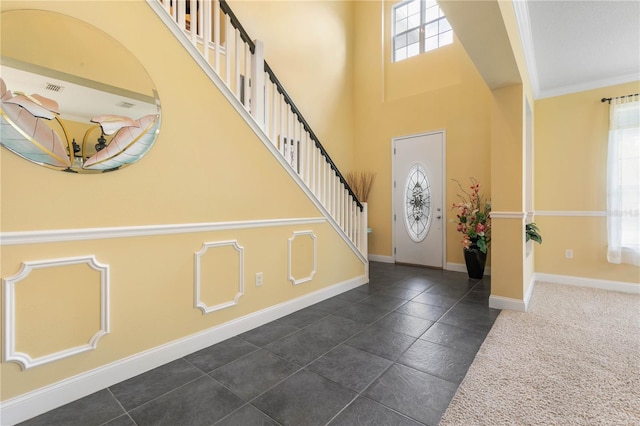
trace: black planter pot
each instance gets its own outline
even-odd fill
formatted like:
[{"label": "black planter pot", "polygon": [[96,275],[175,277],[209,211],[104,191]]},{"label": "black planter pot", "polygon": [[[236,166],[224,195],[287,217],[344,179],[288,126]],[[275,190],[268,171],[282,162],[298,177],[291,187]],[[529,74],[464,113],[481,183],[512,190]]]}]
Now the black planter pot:
[{"label": "black planter pot", "polygon": [[483,278],[487,254],[480,251],[478,247],[472,244],[469,248],[463,248],[464,256],[469,278],[478,279]]}]

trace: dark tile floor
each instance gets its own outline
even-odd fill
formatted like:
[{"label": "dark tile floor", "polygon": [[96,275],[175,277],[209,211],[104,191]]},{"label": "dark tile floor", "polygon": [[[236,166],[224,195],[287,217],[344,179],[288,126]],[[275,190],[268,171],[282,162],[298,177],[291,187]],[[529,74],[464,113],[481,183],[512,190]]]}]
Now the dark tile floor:
[{"label": "dark tile floor", "polygon": [[371,262],[370,267],[370,283],[347,292],[235,337],[199,351],[27,421],[23,425],[110,425],[165,425],[176,426],[199,425],[287,425],[300,426],[323,425],[437,425],[499,312],[488,307],[490,279],[471,280],[463,273]]}]

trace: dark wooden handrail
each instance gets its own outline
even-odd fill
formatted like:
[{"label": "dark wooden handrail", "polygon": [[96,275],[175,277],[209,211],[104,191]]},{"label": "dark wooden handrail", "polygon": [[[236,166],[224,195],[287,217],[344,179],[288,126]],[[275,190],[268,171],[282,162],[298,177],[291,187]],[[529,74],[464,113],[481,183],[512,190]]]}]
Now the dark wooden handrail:
[{"label": "dark wooden handrail", "polygon": [[220,0],[220,5],[221,9],[225,14],[229,16],[232,26],[237,29],[240,33],[241,38],[249,45],[251,53],[255,53],[255,44],[231,9],[226,0]]},{"label": "dark wooden handrail", "polygon": [[[284,88],[267,62],[265,60],[264,65],[264,71],[268,74],[270,79],[291,109],[294,114],[296,114],[298,120],[309,134],[315,145],[319,150],[349,194],[354,200],[361,211],[363,210],[363,206],[323,146],[293,101]],[[251,39],[248,34],[232,11],[226,0],[220,0],[221,11],[229,16],[231,23],[240,33],[241,37],[250,47],[251,52],[255,54],[255,44]]]}]

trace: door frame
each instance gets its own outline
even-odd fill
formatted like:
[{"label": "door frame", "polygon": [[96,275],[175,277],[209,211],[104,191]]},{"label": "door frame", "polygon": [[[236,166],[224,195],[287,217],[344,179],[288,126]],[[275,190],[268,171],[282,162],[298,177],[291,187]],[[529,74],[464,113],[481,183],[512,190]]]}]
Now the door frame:
[{"label": "door frame", "polygon": [[442,182],[443,186],[442,191],[443,220],[442,247],[443,252],[441,269],[445,270],[447,263],[447,247],[446,243],[447,239],[447,212],[446,195],[447,191],[446,172],[446,128],[436,130],[394,137],[391,140],[391,156],[392,160],[391,171],[391,201],[392,209],[391,213],[392,235],[392,256],[393,263],[396,263],[396,237],[394,215],[396,215],[394,200],[396,188],[394,184],[396,164],[395,155],[395,150],[397,142],[405,139],[442,133],[442,162],[441,166],[442,174]]}]

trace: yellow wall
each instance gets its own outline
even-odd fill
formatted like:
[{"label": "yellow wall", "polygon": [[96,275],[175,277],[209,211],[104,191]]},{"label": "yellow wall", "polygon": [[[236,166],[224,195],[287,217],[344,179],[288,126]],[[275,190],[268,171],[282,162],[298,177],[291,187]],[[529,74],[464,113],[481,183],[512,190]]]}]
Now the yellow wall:
[{"label": "yellow wall", "polygon": [[[634,283],[640,283],[640,268],[630,265],[619,265],[608,263],[606,259],[607,240],[606,235],[606,219],[603,215],[606,210],[606,169],[609,110],[608,104],[600,102],[600,98],[619,96],[639,92],[640,82],[624,84],[539,100],[535,102],[536,119],[535,124],[535,210],[546,213],[535,217],[535,221],[540,227],[544,242],[535,246],[537,272]],[[573,249],[574,259],[565,258],[565,249]],[[568,213],[573,216],[561,216]]]},{"label": "yellow wall", "polygon": [[263,41],[265,48],[265,58],[333,160],[343,174],[352,169],[354,162],[352,146],[353,136],[353,53],[352,32],[354,28],[352,2],[315,0],[307,1],[290,0],[286,1],[261,1],[233,0],[228,4],[251,37]]},{"label": "yellow wall", "polygon": [[[492,209],[499,217],[492,217],[492,259],[495,266],[492,270],[492,295],[522,300],[524,295],[524,242],[523,191],[523,137],[523,105],[521,84],[493,90],[493,100],[491,112],[491,161]],[[513,217],[499,216],[513,214]]]},{"label": "yellow wall", "polygon": [[369,240],[370,254],[392,256],[392,159],[391,154],[392,138],[436,130],[446,130],[446,140],[447,262],[464,263],[460,242],[461,236],[456,232],[454,223],[448,222],[456,216],[448,207],[456,199],[457,187],[451,178],[464,182],[473,175],[483,184],[485,196],[490,194],[490,125],[489,118],[490,92],[457,39],[449,46],[396,63],[391,63],[391,48],[389,43],[391,1],[364,1],[353,3],[357,23],[355,27],[354,85],[355,137],[355,167],[359,170],[371,170],[377,173],[368,202],[369,214],[369,226],[374,228]]},{"label": "yellow wall", "polygon": [[[220,222],[319,217],[319,212],[180,45],[143,0],[123,2],[2,2],[2,9],[35,8],[60,12],[83,20],[107,32],[134,53],[154,82],[162,103],[162,124],[156,145],[139,163],[118,171],[104,174],[82,175],[58,172],[32,164],[4,149],[0,150],[2,232]],[[2,246],[1,276],[6,279],[19,271],[22,262],[95,255],[97,261],[110,266],[111,333],[100,340],[96,350],[23,371],[14,363],[4,363],[0,366],[2,401],[218,325],[226,321],[365,274],[365,267],[327,222],[307,224],[120,238]],[[245,294],[236,306],[206,315],[194,307],[194,255],[205,242],[235,240],[244,248]],[[85,289],[86,273],[70,275],[58,269],[45,271],[44,278],[16,283],[26,290],[18,294],[15,308],[21,323],[16,330],[34,330],[41,317],[29,315],[30,298],[37,293],[27,287],[42,286],[47,289],[45,300],[60,310],[68,303],[91,306],[90,322],[95,325],[95,281],[91,290]],[[310,230],[317,237],[318,271],[312,281],[293,287],[287,275],[287,244],[294,232]],[[85,329],[74,329],[74,320],[89,315],[83,310],[57,319],[55,332],[73,335],[67,341],[80,341],[73,333],[87,334]],[[36,340],[21,336],[17,341],[20,347],[39,354],[45,351]],[[264,272],[264,285],[258,289],[254,286],[255,272]],[[219,285],[232,271],[227,271],[213,285]],[[60,283],[59,274],[67,276],[68,282]],[[144,37],[140,36],[140,24],[144,22]]]},{"label": "yellow wall", "polygon": [[[436,130],[446,130],[447,205],[455,200],[457,186],[450,180],[476,176],[493,199],[494,210],[523,212],[522,107],[531,90],[525,77],[522,84],[490,92],[457,39],[453,45],[394,64],[390,61],[390,1],[326,2],[247,2],[236,0],[230,4],[251,36],[265,41],[266,57],[341,170],[370,170],[378,173],[369,199],[370,253],[388,256],[392,253],[391,140],[395,137]],[[316,217],[320,215],[241,119],[142,0],[125,2],[1,2],[2,11],[26,7],[57,11],[88,21],[128,47],[148,72],[162,100],[163,121],[157,145],[138,164],[114,173],[82,176],[57,172],[34,165],[0,149],[2,232]],[[96,350],[22,372],[15,363],[2,363],[2,401],[255,311],[364,274],[364,266],[325,222],[307,225],[189,233],[185,234],[2,246],[2,278],[16,274],[22,262],[94,254],[99,261],[111,266],[111,333],[100,341]],[[599,97],[638,92],[638,83],[542,100],[535,103],[535,211],[603,211],[604,159],[600,136],[606,133],[606,109]],[[535,271],[637,283],[638,267],[606,264],[603,218],[537,216],[545,244],[535,247]],[[204,242],[236,240],[245,250],[246,293],[236,307],[205,315],[193,307],[193,257]],[[523,299],[531,272],[531,257],[525,258],[521,219],[494,220],[492,256],[494,295]],[[85,289],[85,270],[63,286],[46,287],[46,299],[37,291],[51,275],[35,276],[18,296],[17,313],[25,332],[16,342],[36,354],[45,353],[40,334],[29,335],[43,319],[29,314],[34,293],[62,308],[69,300],[95,306],[95,288]],[[316,235],[318,247],[317,273],[311,282],[292,287],[287,278],[287,242],[294,232],[310,230]],[[448,223],[446,261],[463,264],[458,234],[453,223]],[[80,309],[58,319],[55,327],[67,329],[68,342],[78,342],[70,317],[94,315]],[[293,275],[310,270],[308,245],[300,244],[303,262]],[[264,287],[253,287],[255,272],[264,272]],[[214,285],[234,280],[233,271],[228,270]],[[574,248],[575,260],[563,260],[564,248]],[[513,37],[513,20],[505,19],[509,35]],[[140,37],[140,22],[144,22],[145,37]],[[523,67],[522,54],[516,54],[519,67]],[[513,15],[510,3],[504,15]],[[234,293],[225,286],[224,296]],[[447,221],[455,216],[448,210]]]}]

